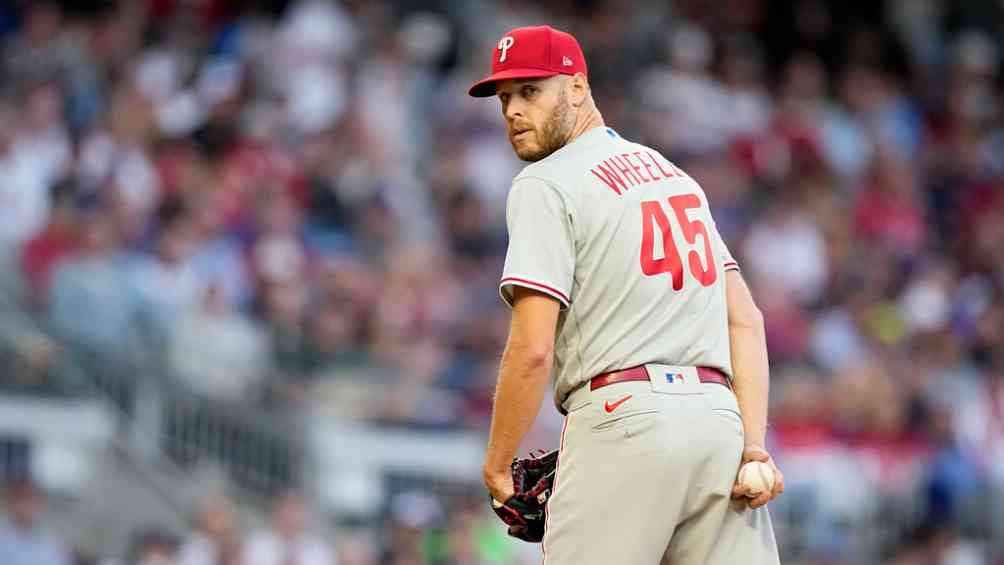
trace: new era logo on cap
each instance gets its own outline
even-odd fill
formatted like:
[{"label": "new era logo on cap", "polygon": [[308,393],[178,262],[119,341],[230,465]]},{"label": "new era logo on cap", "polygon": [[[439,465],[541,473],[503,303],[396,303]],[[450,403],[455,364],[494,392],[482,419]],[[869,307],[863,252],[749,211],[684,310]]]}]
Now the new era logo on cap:
[{"label": "new era logo on cap", "polygon": [[469,91],[470,96],[480,97],[495,96],[495,82],[510,79],[542,78],[561,74],[571,75],[580,72],[588,74],[583,53],[577,41],[572,35],[548,26],[533,26],[514,29],[502,36],[495,46],[492,62],[492,74],[474,84]]}]

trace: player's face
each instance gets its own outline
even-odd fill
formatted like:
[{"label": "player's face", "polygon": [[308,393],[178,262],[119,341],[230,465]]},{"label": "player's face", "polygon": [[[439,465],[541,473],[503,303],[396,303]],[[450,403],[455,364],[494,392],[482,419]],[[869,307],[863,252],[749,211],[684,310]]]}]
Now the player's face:
[{"label": "player's face", "polygon": [[541,160],[566,144],[572,126],[573,116],[563,86],[562,77],[550,77],[545,79],[513,80],[501,81],[495,86],[506,122],[509,139],[518,157],[523,160],[531,162]]}]

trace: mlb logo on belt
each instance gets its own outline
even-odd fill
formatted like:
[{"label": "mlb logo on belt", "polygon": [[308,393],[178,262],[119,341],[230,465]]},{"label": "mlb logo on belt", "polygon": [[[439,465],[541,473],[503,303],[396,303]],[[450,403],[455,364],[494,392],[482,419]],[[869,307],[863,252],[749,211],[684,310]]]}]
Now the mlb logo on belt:
[{"label": "mlb logo on belt", "polygon": [[682,373],[678,373],[667,372],[665,375],[666,381],[669,383],[685,383],[685,378]]},{"label": "mlb logo on belt", "polygon": [[696,369],[692,367],[656,364],[645,365],[649,372],[650,381],[654,392],[660,392],[668,394],[703,394],[704,391],[696,373]]}]

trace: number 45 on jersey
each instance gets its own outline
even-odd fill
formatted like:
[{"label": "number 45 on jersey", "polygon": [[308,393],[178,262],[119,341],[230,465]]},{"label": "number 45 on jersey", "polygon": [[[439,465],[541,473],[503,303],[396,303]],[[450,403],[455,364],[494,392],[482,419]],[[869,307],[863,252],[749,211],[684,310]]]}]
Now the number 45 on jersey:
[{"label": "number 45 on jersey", "polygon": [[[640,261],[642,272],[647,276],[653,276],[670,272],[674,291],[681,291],[684,285],[683,264],[671,227],[670,220],[661,201],[642,201],[641,206],[642,210],[642,239]],[[701,202],[697,194],[684,194],[667,198],[668,206],[673,212],[688,246],[693,248],[699,235],[703,236],[704,262],[697,249],[690,249],[687,254],[690,275],[704,287],[711,286],[717,279],[717,273],[710,236],[704,222],[698,219],[690,220],[686,211],[701,207]],[[655,254],[655,232],[657,228],[661,234],[662,244],[662,258],[657,258]]]}]

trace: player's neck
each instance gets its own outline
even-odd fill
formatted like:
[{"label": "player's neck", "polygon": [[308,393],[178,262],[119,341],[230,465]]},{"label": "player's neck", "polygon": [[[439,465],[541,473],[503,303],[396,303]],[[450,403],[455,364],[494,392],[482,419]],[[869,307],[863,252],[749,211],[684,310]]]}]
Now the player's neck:
[{"label": "player's neck", "polygon": [[582,114],[576,119],[576,123],[573,127],[565,144],[570,143],[585,133],[595,128],[606,126],[601,114],[595,105],[591,105],[590,109]]}]

